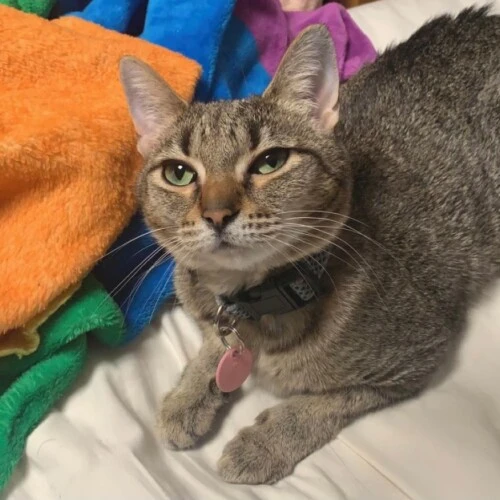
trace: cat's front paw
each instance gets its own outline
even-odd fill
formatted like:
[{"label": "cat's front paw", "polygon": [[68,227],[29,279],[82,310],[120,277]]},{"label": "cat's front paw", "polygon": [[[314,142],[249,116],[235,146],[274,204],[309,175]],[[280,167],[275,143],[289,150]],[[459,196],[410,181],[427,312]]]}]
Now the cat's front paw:
[{"label": "cat's front paw", "polygon": [[208,398],[188,392],[177,389],[168,394],[164,399],[157,418],[157,423],[158,431],[163,443],[169,448],[174,450],[178,450],[191,448],[196,445],[199,440],[209,432],[215,417],[216,411],[216,407],[208,402]]},{"label": "cat's front paw", "polygon": [[254,425],[243,429],[226,445],[217,465],[220,476],[227,482],[242,484],[272,484],[293,472],[294,463],[287,459],[287,451],[283,445],[269,427],[270,421],[259,423],[266,412],[264,412]]}]

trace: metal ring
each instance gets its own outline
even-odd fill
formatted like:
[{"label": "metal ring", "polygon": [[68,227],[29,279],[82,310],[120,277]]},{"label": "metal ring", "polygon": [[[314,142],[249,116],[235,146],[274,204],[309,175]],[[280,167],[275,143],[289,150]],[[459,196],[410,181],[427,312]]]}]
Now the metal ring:
[{"label": "metal ring", "polygon": [[[219,337],[225,348],[228,350],[232,348],[231,344],[229,343],[225,337]],[[241,338],[238,337],[238,344],[239,352],[243,351],[245,349],[245,345],[241,339]]]},{"label": "metal ring", "polygon": [[215,328],[216,326],[217,334],[223,344],[227,350],[232,348],[231,344],[230,344],[226,338],[229,334],[234,334],[238,341],[238,346],[240,352],[245,348],[245,344],[240,336],[238,331],[235,327],[237,320],[236,318],[228,319],[227,324],[220,324],[226,309],[226,304],[221,304],[218,308],[214,322]]},{"label": "metal ring", "polygon": [[235,327],[231,326],[222,326],[218,328],[218,333],[217,333],[220,338],[225,337],[231,334],[232,332],[235,336],[239,337],[238,332]]},{"label": "metal ring", "polygon": [[222,320],[227,307],[226,304],[221,304],[218,308],[214,322],[215,326],[219,330],[224,327],[228,326],[229,327],[234,327],[237,321],[237,318],[231,318],[226,316],[226,320],[227,321],[223,322],[227,324],[222,324]]},{"label": "metal ring", "polygon": [[219,326],[219,323],[226,306],[224,305],[226,304],[221,304],[218,308],[214,322],[217,327]]},{"label": "metal ring", "polygon": [[231,334],[234,334],[238,342],[240,349],[240,351],[244,349],[245,345],[238,331],[235,327],[231,326],[224,326],[218,329],[218,335],[221,341],[226,348],[230,350],[231,346],[226,338],[228,336]]},{"label": "metal ring", "polygon": [[222,339],[233,333],[240,343],[244,344],[243,340],[239,334],[238,330],[234,327],[228,326],[223,326],[218,332],[218,336]]},{"label": "metal ring", "polygon": [[231,349],[231,345],[228,342],[225,337],[219,337],[221,341],[226,349],[227,350]]}]

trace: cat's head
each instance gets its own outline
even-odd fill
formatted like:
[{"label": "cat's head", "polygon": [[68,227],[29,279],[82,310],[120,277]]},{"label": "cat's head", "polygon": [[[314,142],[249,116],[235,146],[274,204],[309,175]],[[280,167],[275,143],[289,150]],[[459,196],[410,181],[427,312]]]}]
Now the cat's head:
[{"label": "cat's head", "polygon": [[158,241],[181,263],[195,269],[270,269],[323,249],[340,229],[349,208],[350,175],[343,151],[334,141],[332,132],[338,120],[339,77],[333,44],[326,27],[316,26],[304,31],[289,48],[264,96],[240,100],[188,105],[171,90],[160,76],[145,64],[133,58],[124,58],[121,62],[121,77],[133,121],[139,137],[138,147],[146,163],[139,182],[139,199],[147,221]]}]

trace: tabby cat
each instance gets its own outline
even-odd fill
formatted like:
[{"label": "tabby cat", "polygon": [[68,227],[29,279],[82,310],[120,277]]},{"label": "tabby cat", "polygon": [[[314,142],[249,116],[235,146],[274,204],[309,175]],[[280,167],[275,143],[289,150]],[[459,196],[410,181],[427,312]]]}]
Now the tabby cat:
[{"label": "tabby cat", "polygon": [[[186,311],[195,318],[205,334],[200,354],[188,364],[177,387],[167,395],[159,413],[159,430],[166,445],[177,450],[192,447],[211,430],[218,411],[232,400],[232,393],[222,391],[215,379],[218,364],[226,349],[214,324],[215,317],[233,323],[243,344],[233,334],[223,339],[232,347],[253,352],[253,374],[264,386],[286,397],[284,402],[261,413],[253,426],[241,430],[226,446],[217,466],[222,479],[236,483],[272,483],[291,473],[298,462],[337,436],[341,429],[360,416],[418,395],[443,365],[464,329],[467,312],[500,271],[500,19],[484,9],[467,9],[457,17],[443,16],[428,23],[406,42],[389,49],[347,83],[340,85],[333,44],[326,27],[314,26],[304,30],[287,51],[272,82],[262,96],[233,101],[187,104],[146,64],[128,57],[121,61],[121,76],[145,165],[137,190],[145,217],[159,243],[176,258],[176,292]],[[257,317],[229,312],[243,292],[282,279],[290,271],[297,277],[316,262],[316,276],[303,278],[313,289],[321,281],[321,291],[311,300],[295,290],[295,301],[289,310],[270,310]]]}]

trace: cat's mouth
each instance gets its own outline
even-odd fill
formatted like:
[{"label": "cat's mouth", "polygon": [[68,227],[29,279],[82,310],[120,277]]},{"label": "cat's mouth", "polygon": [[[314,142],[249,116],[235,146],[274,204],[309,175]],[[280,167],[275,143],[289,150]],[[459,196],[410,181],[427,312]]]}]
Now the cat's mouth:
[{"label": "cat's mouth", "polygon": [[212,249],[212,253],[222,253],[229,252],[233,253],[238,250],[241,251],[243,247],[233,242],[229,241],[223,237],[218,237]]},{"label": "cat's mouth", "polygon": [[232,244],[223,240],[222,241],[221,240],[216,248],[216,250],[222,250],[235,248],[236,247]]},{"label": "cat's mouth", "polygon": [[221,234],[216,237],[214,244],[213,242],[212,251],[215,252],[222,251],[226,250],[235,249],[236,247],[237,246],[227,240],[222,234]]}]

